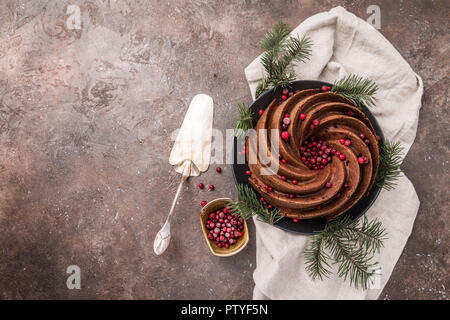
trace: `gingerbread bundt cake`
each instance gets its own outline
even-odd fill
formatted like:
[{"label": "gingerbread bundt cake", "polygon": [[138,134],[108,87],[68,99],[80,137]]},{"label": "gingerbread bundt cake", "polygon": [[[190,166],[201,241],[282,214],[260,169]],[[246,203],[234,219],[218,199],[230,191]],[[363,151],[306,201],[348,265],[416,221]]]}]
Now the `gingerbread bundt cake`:
[{"label": "gingerbread bundt cake", "polygon": [[[248,181],[263,197],[262,201],[268,205],[279,208],[284,216],[299,219],[308,219],[322,217],[333,219],[349,209],[373,187],[379,164],[379,151],[378,140],[374,129],[367,116],[349,100],[334,93],[312,89],[299,91],[281,103],[275,100],[270,103],[259,118],[255,128],[256,132],[266,129],[267,135],[251,135],[247,140],[246,155],[251,174]],[[274,132],[279,135],[279,144],[278,153],[272,150],[271,144]],[[278,170],[271,170],[273,161],[278,161]],[[266,161],[261,161],[258,151],[265,155]],[[262,174],[262,168],[268,169],[270,174]]]}]

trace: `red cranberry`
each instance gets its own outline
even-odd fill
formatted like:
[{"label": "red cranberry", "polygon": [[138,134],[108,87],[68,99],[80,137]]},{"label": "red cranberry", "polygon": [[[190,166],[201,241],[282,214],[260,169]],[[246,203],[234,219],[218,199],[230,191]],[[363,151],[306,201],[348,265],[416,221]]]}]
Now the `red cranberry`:
[{"label": "red cranberry", "polygon": [[221,173],[222,171],[221,167],[217,167],[216,170],[217,173]]},{"label": "red cranberry", "polygon": [[210,219],[214,219],[215,218],[215,214],[214,213],[210,213],[209,216]]},{"label": "red cranberry", "polygon": [[354,112],[351,110],[350,110],[346,113],[350,116],[354,116]]},{"label": "red cranberry", "polygon": [[321,88],[321,91],[324,92],[328,91],[329,89],[328,90],[329,87],[325,85],[324,84]]},{"label": "red cranberry", "polygon": [[369,145],[370,144],[370,140],[369,139],[365,139],[365,141],[364,141],[366,145]]},{"label": "red cranberry", "polygon": [[297,180],[292,180],[292,183],[295,185],[297,185],[298,181],[297,183]]},{"label": "red cranberry", "polygon": [[342,144],[346,143],[345,142],[345,139],[341,139],[338,141]]},{"label": "red cranberry", "polygon": [[286,100],[287,99],[287,95],[282,95],[281,98],[282,100]]},{"label": "red cranberry", "polygon": [[315,126],[319,125],[319,119],[314,119],[312,122],[313,125]]},{"label": "red cranberry", "polygon": [[361,133],[359,136],[361,139],[365,139],[365,135]]},{"label": "red cranberry", "polygon": [[248,170],[244,173],[246,173],[246,175],[250,176],[252,174],[250,170]]},{"label": "red cranberry", "polygon": [[287,163],[286,159],[282,159],[281,161],[284,165],[285,164]]},{"label": "red cranberry", "polygon": [[280,178],[284,181],[286,181],[288,179],[284,176],[283,176]]},{"label": "red cranberry", "polygon": [[287,140],[289,137],[289,133],[287,131],[283,131],[281,134],[281,137],[285,140]]},{"label": "red cranberry", "polygon": [[344,144],[347,146],[350,146],[351,144],[351,140],[347,139],[346,139]]},{"label": "red cranberry", "polygon": [[346,158],[347,157],[343,154],[340,154],[339,157],[340,160],[344,161]]},{"label": "red cranberry", "polygon": [[300,119],[301,120],[305,120],[306,118],[306,114],[302,113],[302,115],[301,113],[299,117]]},{"label": "red cranberry", "polygon": [[264,202],[265,200],[262,196],[260,199],[261,202]]},{"label": "red cranberry", "polygon": [[270,205],[269,203],[268,208],[271,209],[272,207],[271,203]]},{"label": "red cranberry", "polygon": [[202,201],[201,204],[203,208],[207,203],[207,201]]},{"label": "red cranberry", "polygon": [[298,223],[299,220],[296,218],[294,218],[293,221],[294,223]]},{"label": "red cranberry", "polygon": [[289,91],[288,89],[283,89],[282,92],[283,95],[288,95]]},{"label": "red cranberry", "polygon": [[258,111],[259,115],[261,115],[265,112],[263,111],[265,110],[261,109]]},{"label": "red cranberry", "polygon": [[204,189],[204,184],[203,183],[199,183],[198,186],[200,189]]},{"label": "red cranberry", "polygon": [[209,189],[212,190],[216,189],[215,188],[214,185],[209,185]]},{"label": "red cranberry", "polygon": [[333,185],[329,182],[326,183],[326,188],[331,188],[332,186]]},{"label": "red cranberry", "polygon": [[358,159],[357,159],[359,164],[363,164],[364,162],[364,158],[362,157],[358,157]]}]

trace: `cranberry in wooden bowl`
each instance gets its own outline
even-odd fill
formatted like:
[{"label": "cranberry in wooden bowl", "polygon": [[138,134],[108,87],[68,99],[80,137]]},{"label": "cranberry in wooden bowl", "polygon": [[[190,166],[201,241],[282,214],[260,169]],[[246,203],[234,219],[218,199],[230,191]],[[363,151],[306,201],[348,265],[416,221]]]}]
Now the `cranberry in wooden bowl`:
[{"label": "cranberry in wooden bowl", "polygon": [[226,206],[233,199],[225,198],[219,198],[210,202],[201,209],[200,220],[205,239],[210,250],[214,255],[224,257],[233,255],[244,249],[249,240],[248,230],[246,222],[244,219],[234,216],[227,210]]}]

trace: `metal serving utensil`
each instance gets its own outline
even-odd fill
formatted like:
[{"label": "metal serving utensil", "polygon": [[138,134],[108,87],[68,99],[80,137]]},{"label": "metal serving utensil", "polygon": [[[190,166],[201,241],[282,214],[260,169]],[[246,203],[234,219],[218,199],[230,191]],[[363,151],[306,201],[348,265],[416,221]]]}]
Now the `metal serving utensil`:
[{"label": "metal serving utensil", "polygon": [[174,210],[184,182],[191,176],[198,176],[203,172],[207,170],[210,162],[213,115],[213,101],[211,97],[205,94],[198,94],[192,100],[187,111],[171,152],[169,160],[170,164],[174,166],[175,171],[182,174],[181,182],[178,187],[167,218],[163,226],[156,236],[154,242],[154,252],[158,255],[162,254],[167,248],[170,242],[170,226]]}]

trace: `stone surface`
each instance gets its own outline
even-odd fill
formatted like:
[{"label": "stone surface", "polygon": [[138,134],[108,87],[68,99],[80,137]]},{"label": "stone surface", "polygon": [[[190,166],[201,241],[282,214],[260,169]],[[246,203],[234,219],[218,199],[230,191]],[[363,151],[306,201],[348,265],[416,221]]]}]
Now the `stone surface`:
[{"label": "stone surface", "polygon": [[[154,236],[166,217],[179,177],[172,172],[167,160],[171,149],[170,133],[179,127],[191,98],[198,92],[209,93],[215,100],[215,127],[223,131],[233,127],[237,102],[252,101],[242,70],[260,51],[257,45],[263,34],[282,18],[294,27],[309,16],[339,4],[363,18],[369,17],[366,8],[374,1],[259,1],[255,0],[167,1],[50,1],[0,1],[0,298],[43,298],[206,299],[250,299],[253,287],[252,272],[255,267],[255,246],[253,233],[249,245],[241,254],[230,258],[216,258],[211,255],[202,237],[198,218],[201,200],[234,195],[231,168],[225,164],[220,175],[213,168],[198,178],[190,179],[181,195],[173,227],[174,238],[166,254],[156,258],[152,249]],[[449,66],[448,1],[384,1],[376,1],[381,9],[381,31],[424,79],[425,91],[416,141],[404,162],[403,169],[416,186],[421,205],[412,235],[380,299],[448,299],[450,283],[449,271],[449,202],[448,181],[449,137],[448,82]],[[82,290],[68,290],[66,269],[70,264],[81,267]],[[72,4],[80,7],[81,29],[69,29],[66,23],[73,9]],[[198,190],[198,182],[215,183],[215,191]]]}]

